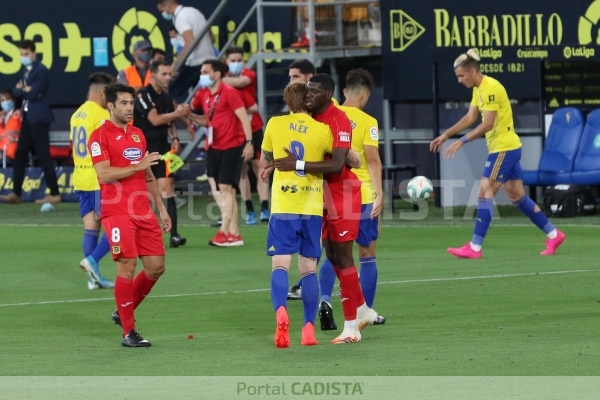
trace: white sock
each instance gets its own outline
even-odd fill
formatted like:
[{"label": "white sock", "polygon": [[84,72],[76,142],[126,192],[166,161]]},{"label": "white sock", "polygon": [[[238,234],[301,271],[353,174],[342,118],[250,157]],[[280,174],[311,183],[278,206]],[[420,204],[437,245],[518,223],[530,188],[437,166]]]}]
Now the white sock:
[{"label": "white sock", "polygon": [[471,241],[470,245],[471,249],[477,252],[481,251],[482,247],[482,245],[473,244]]},{"label": "white sock", "polygon": [[557,237],[557,230],[555,229],[554,228],[551,232],[547,233],[547,237],[550,239],[553,239]]},{"label": "white sock", "polygon": [[369,308],[368,307],[365,302],[363,305],[359,306],[357,309],[357,314],[361,314],[367,312]]},{"label": "white sock", "polygon": [[347,321],[344,322],[344,329],[349,328],[353,328],[357,327],[357,323],[356,318],[355,320]]}]

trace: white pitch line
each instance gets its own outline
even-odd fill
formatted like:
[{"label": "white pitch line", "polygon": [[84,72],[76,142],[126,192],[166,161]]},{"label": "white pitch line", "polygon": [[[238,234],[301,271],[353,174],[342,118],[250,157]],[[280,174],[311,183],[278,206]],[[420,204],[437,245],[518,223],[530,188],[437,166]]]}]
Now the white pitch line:
[{"label": "white pitch line", "polygon": [[[543,272],[521,273],[464,277],[442,278],[418,279],[396,281],[378,282],[378,285],[393,284],[422,283],[430,282],[453,281],[504,278],[543,275],[548,275],[578,273],[595,272],[600,271],[599,269],[587,269],[585,270],[551,271]],[[113,297],[108,298],[81,299],[67,300],[61,300],[34,302],[10,303],[0,304],[0,307],[29,306],[30,305],[44,305],[87,302],[106,301],[114,301]],[[213,295],[232,294],[264,292],[271,290],[269,289],[251,289],[249,290],[226,291],[180,294],[170,294],[164,295],[148,296],[154,298],[170,298]]]}]

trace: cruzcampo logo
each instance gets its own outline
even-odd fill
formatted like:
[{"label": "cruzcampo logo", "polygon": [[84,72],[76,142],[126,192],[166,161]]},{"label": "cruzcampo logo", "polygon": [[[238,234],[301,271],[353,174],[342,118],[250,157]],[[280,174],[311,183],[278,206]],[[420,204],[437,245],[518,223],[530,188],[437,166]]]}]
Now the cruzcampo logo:
[{"label": "cruzcampo logo", "polygon": [[409,46],[419,37],[425,32],[425,28],[402,10],[392,10],[390,13],[391,48],[393,52],[402,52]]},{"label": "cruzcampo logo", "polygon": [[133,53],[133,45],[137,42],[143,40],[149,40],[153,48],[158,48],[164,51],[166,47],[163,35],[157,24],[157,17],[146,11],[139,11],[134,7],[125,12],[121,18],[118,24],[113,27],[112,40],[112,46],[114,53],[112,60],[115,68],[119,71],[131,65],[134,59],[127,56]]},{"label": "cruzcampo logo", "polygon": [[585,15],[579,18],[578,31],[578,39],[580,45],[596,44],[600,44],[600,37],[596,36],[598,29],[597,25],[600,19],[600,0],[596,0],[591,3],[586,12]]},{"label": "cruzcampo logo", "polygon": [[600,134],[597,134],[594,139],[594,140],[593,144],[596,149],[600,148]]}]

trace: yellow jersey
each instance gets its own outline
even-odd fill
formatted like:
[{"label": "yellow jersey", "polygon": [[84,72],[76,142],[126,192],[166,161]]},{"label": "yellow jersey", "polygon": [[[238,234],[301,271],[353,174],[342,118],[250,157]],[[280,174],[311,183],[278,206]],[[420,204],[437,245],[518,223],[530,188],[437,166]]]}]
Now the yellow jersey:
[{"label": "yellow jersey", "polygon": [[511,105],[506,91],[500,82],[493,78],[485,75],[479,87],[473,87],[473,95],[471,105],[478,108],[483,118],[483,111],[495,111],[497,114],[494,126],[490,131],[485,134],[487,146],[490,153],[494,153],[519,149],[522,145],[518,136],[514,130],[514,126]]},{"label": "yellow jersey", "polygon": [[72,116],[70,122],[71,129],[70,134],[70,138],[73,145],[73,158],[74,162],[73,185],[75,190],[84,191],[90,191],[99,190],[99,185],[97,175],[93,165],[91,157],[88,151],[88,144],[87,142],[93,131],[100,127],[104,120],[110,118],[109,112],[94,101],[85,101]]},{"label": "yellow jersey", "polygon": [[[332,153],[333,137],[328,126],[314,120],[311,116],[301,113],[270,118],[266,127],[262,144],[262,150],[273,154],[274,159],[286,157],[285,148],[289,149],[299,160],[315,162],[323,161],[325,154]],[[322,174],[305,173],[304,171],[291,171],[285,172],[275,169],[272,188],[271,207],[271,214],[295,214],[323,216],[323,181]]]},{"label": "yellow jersey", "polygon": [[379,143],[378,126],[377,120],[363,111],[355,107],[339,106],[338,108],[345,112],[351,123],[352,131],[352,141],[351,145],[353,150],[359,154],[361,162],[361,167],[352,169],[352,170],[362,183],[361,188],[362,204],[371,204],[375,202],[376,194],[369,172],[365,154],[365,146],[373,146],[377,148]]}]

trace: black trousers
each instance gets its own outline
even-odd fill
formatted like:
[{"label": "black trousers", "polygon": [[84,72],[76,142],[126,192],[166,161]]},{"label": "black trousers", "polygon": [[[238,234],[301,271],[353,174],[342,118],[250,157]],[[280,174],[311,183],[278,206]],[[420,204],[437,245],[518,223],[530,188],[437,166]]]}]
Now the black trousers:
[{"label": "black trousers", "polygon": [[59,194],[54,162],[50,155],[49,131],[50,123],[39,123],[33,124],[28,121],[27,113],[23,112],[23,119],[19,135],[14,162],[13,175],[14,184],[13,191],[16,195],[21,196],[25,173],[25,169],[30,151],[35,149],[39,165],[43,170],[47,186],[50,190],[50,194],[54,196]]},{"label": "black trousers", "polygon": [[200,70],[203,65],[193,66],[187,66],[183,65],[176,77],[171,83],[169,89],[169,94],[172,96],[176,103],[181,104],[186,100],[189,94],[189,88],[197,86],[200,76]]}]

